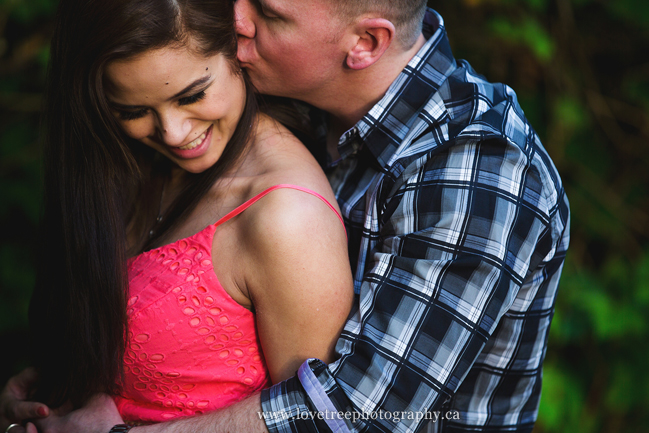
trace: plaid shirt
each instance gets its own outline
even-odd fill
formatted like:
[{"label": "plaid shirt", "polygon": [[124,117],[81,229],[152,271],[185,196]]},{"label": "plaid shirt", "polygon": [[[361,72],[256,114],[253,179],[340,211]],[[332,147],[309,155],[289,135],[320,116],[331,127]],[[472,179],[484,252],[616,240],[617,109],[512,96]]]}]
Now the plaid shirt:
[{"label": "plaid shirt", "polygon": [[486,82],[466,62],[453,59],[441,16],[429,9],[423,28],[428,40],[370,112],[340,139],[339,150],[343,158],[329,175],[347,226],[356,294],[355,306],[337,345],[341,358],[328,366],[317,360],[305,361],[295,377],[262,392],[262,406],[269,432],[416,432],[427,423],[429,431],[531,431],[536,419],[541,389],[542,368],[560,275],[569,239],[569,207],[559,175],[508,86]]}]

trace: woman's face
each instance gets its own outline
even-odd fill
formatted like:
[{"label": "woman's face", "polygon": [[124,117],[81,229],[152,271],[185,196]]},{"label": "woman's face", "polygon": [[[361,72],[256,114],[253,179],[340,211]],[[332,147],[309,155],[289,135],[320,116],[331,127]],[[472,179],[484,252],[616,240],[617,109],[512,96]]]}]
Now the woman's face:
[{"label": "woman's face", "polygon": [[220,54],[205,57],[186,47],[166,47],[149,51],[130,59],[110,63],[106,69],[107,87],[107,98],[114,114],[126,134],[163,154],[187,172],[199,173],[212,166],[220,157],[226,145],[232,136],[245,105],[245,87],[242,77],[233,73],[230,61]]}]

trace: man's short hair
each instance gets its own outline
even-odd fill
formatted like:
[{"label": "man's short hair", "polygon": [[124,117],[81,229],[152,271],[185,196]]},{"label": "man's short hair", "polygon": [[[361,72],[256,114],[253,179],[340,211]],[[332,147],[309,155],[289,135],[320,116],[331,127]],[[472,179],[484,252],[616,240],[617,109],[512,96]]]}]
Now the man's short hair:
[{"label": "man's short hair", "polygon": [[344,19],[352,19],[366,13],[376,13],[392,22],[395,26],[396,30],[396,40],[401,44],[404,49],[408,49],[412,47],[416,41],[421,31],[427,4],[427,0],[328,0],[331,1],[336,13]]}]

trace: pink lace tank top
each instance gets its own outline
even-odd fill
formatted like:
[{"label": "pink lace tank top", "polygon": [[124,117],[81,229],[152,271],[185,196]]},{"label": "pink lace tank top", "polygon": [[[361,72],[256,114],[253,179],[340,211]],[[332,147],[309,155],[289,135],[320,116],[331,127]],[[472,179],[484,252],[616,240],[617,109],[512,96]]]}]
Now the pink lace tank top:
[{"label": "pink lace tank top", "polygon": [[297,186],[281,184],[271,187],[246,202],[213,224],[192,236],[143,253],[129,260],[128,267],[129,289],[128,314],[129,330],[122,395],[114,397],[120,414],[126,421],[143,423],[160,422],[226,407],[261,389],[270,385],[269,374],[264,362],[252,312],[235,302],[223,288],[214,272],[212,262],[212,238],[217,227],[240,213],[269,193],[280,188],[290,188],[306,192],[321,199],[342,219],[328,201],[313,191]]}]

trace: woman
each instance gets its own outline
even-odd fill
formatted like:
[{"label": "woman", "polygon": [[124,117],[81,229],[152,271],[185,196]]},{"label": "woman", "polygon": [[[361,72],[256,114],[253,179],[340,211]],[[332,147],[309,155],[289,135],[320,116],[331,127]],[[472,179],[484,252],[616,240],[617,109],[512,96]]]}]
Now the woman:
[{"label": "woman", "polygon": [[123,419],[136,422],[155,422],[222,408],[274,382],[289,378],[308,356],[332,361],[335,343],[351,306],[352,282],[346,250],[346,236],[328,182],[311,155],[287,130],[255,109],[255,99],[236,62],[236,39],[232,6],[229,0],[61,0],[53,42],[47,95],[46,192],[41,270],[30,313],[40,380],[35,398],[55,407],[69,401],[76,407],[98,392],[113,394]]}]

